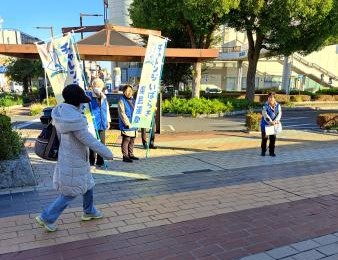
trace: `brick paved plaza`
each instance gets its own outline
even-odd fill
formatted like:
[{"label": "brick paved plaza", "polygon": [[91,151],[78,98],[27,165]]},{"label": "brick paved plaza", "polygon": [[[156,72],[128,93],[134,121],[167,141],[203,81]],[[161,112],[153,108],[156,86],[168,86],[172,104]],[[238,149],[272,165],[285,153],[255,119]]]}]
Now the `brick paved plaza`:
[{"label": "brick paved plaza", "polygon": [[44,161],[35,156],[32,145],[38,130],[22,131],[27,138],[26,147],[39,184],[35,187],[0,191],[0,259],[172,259],[213,259],[272,260],[276,259],[293,260],[313,260],[317,259],[338,260],[338,134],[289,130],[283,132],[277,141],[276,158],[260,156],[260,134],[248,134],[240,132],[201,132],[158,135],[156,141],[159,149],[150,151],[149,158],[145,160],[145,150],[136,147],[136,155],[142,159],[131,164],[122,163],[118,138],[111,147],[116,157],[107,170],[95,170],[94,176],[97,184],[95,188],[95,202],[105,215],[104,219],[81,223],[82,205],[81,198],[76,199],[59,219],[57,232],[47,233],[35,223],[34,217],[55,198],[56,192],[52,190],[51,184],[54,163]]}]

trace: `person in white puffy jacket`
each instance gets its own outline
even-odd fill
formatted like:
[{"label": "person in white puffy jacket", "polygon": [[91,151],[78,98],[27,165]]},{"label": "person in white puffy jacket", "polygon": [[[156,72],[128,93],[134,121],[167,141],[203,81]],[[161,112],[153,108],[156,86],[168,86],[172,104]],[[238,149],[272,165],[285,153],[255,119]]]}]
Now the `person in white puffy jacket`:
[{"label": "person in white puffy jacket", "polygon": [[68,204],[79,195],[83,196],[83,212],[82,220],[88,220],[102,218],[102,213],[96,209],[93,203],[93,194],[94,180],[90,171],[89,154],[89,148],[107,159],[113,159],[113,154],[107,147],[94,138],[88,129],[88,124],[85,116],[80,109],[81,104],[90,102],[90,98],[87,96],[82,88],[75,84],[72,84],[65,87],[62,93],[65,102],[56,106],[52,112],[52,121],[57,131],[60,142],[58,157],[53,178],[53,184],[55,189],[60,193],[56,200],[43,211],[36,219],[39,224],[49,231],[56,231],[56,221]]}]

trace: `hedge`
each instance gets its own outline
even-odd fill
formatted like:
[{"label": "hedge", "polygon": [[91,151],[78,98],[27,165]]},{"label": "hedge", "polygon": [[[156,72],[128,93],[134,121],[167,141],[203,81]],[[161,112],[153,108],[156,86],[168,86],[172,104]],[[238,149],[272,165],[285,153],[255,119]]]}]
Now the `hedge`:
[{"label": "hedge", "polygon": [[314,97],[316,94],[310,91],[305,91],[295,90],[291,90],[289,94],[292,95],[306,95],[311,97],[311,99],[314,98]]},{"label": "hedge", "polygon": [[263,114],[250,111],[246,115],[246,124],[247,130],[252,131],[259,131],[260,127],[261,117],[262,119],[262,115]]},{"label": "hedge", "polygon": [[319,114],[317,117],[317,124],[320,128],[325,129],[329,129],[333,127],[337,127],[338,125],[338,113],[325,113],[323,114]]},{"label": "hedge", "polygon": [[188,100],[175,97],[170,100],[164,100],[162,104],[162,109],[163,113],[187,114],[191,114],[194,117],[200,114],[211,114],[232,111],[233,107],[231,103],[224,103],[217,99],[194,98]]},{"label": "hedge", "polygon": [[333,95],[338,95],[338,88],[331,88],[327,89],[322,89],[316,92],[316,94],[320,94]]},{"label": "hedge", "polygon": [[22,97],[20,95],[4,93],[2,94],[0,94],[0,106],[3,107],[7,107],[15,105],[21,105],[23,101],[22,102]]},{"label": "hedge", "polygon": [[295,102],[304,102],[311,101],[311,96],[309,95],[290,95],[290,101]]},{"label": "hedge", "polygon": [[244,99],[209,99],[203,98],[183,99],[176,97],[164,100],[162,104],[162,113],[186,114],[190,114],[194,117],[200,114],[215,114],[225,112],[230,112],[236,110],[241,110],[259,106],[259,104],[248,101]]},{"label": "hedge", "polygon": [[317,95],[313,98],[317,101],[338,101],[338,95]]},{"label": "hedge", "polygon": [[38,103],[33,103],[35,104],[31,104],[30,109],[30,115],[32,115],[32,116],[41,114],[43,110],[46,106],[42,104]]},{"label": "hedge", "polygon": [[20,153],[23,145],[23,142],[21,137],[19,133],[13,130],[11,125],[11,121],[9,117],[3,114],[0,114],[0,160],[4,160],[13,159],[17,157]]}]

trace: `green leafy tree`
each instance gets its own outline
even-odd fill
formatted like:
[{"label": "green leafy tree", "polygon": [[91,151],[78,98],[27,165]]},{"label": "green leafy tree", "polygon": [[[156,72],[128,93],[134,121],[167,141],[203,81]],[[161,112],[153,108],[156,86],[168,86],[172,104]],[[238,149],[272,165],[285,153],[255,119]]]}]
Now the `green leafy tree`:
[{"label": "green leafy tree", "polygon": [[[191,64],[187,63],[178,63],[166,62],[163,69],[162,76],[162,80],[163,84],[168,85],[173,85],[174,89],[178,89],[180,81],[186,84],[191,80]],[[177,47],[184,48],[190,48],[188,34],[183,30],[177,29],[163,30],[163,34],[171,40],[167,43],[168,47],[173,48]]]},{"label": "green leafy tree", "polygon": [[240,0],[239,8],[231,10],[228,16],[228,26],[232,27],[239,31],[246,32],[248,40],[248,60],[249,64],[247,76],[247,85],[246,98],[252,102],[254,98],[255,86],[255,76],[260,53],[263,48],[270,51],[270,55],[289,55],[295,52],[299,52],[303,54],[307,54],[319,49],[326,43],[329,37],[337,33],[337,0]]},{"label": "green leafy tree", "polygon": [[31,92],[31,80],[36,77],[43,76],[43,70],[41,60],[23,59],[12,59],[14,58],[7,60],[6,64],[7,68],[6,76],[8,76],[11,80],[22,83],[24,88],[24,93],[28,93]]},{"label": "green leafy tree", "polygon": [[[133,26],[161,30],[164,36],[188,37],[185,46],[181,46],[173,37],[172,41],[178,44],[172,47],[208,48],[211,46],[213,39],[213,33],[219,26],[223,24],[226,13],[232,8],[237,6],[239,0],[169,0],[165,1],[161,0],[134,0],[129,10]],[[201,76],[201,62],[196,62],[193,67],[193,89],[192,93],[193,97],[199,97],[200,82]],[[182,32],[179,34],[171,33],[169,32]]]}]

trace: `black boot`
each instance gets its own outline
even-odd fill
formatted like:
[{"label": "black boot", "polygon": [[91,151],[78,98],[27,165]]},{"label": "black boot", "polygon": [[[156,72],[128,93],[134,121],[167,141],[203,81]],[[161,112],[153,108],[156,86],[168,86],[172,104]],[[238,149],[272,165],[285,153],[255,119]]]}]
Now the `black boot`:
[{"label": "black boot", "polygon": [[129,162],[130,163],[134,161],[130,158],[128,157],[123,157],[123,162]]}]

